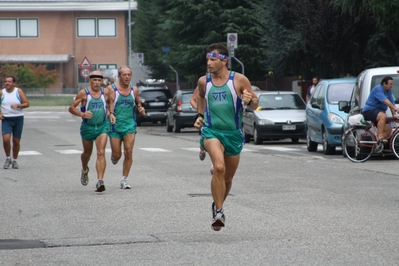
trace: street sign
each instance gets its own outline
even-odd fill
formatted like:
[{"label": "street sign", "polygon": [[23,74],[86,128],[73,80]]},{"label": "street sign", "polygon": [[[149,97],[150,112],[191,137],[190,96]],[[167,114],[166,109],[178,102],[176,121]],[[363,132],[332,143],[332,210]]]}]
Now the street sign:
[{"label": "street sign", "polygon": [[81,77],[85,78],[85,79],[89,77],[90,71],[88,68],[84,68],[82,69],[81,69],[80,73]]},{"label": "street sign", "polygon": [[229,50],[229,55],[231,58],[235,56],[234,50],[235,50],[233,45],[232,44],[229,48],[228,46]]},{"label": "street sign", "polygon": [[80,64],[79,68],[80,67],[82,69],[91,69],[92,67],[92,65],[86,56],[85,56]]},{"label": "street sign", "polygon": [[237,47],[238,49],[238,34],[236,33],[228,33],[227,36],[227,45],[228,47],[233,46],[235,50]]},{"label": "street sign", "polygon": [[144,53],[137,53],[137,63],[141,63],[140,64],[144,63]]}]

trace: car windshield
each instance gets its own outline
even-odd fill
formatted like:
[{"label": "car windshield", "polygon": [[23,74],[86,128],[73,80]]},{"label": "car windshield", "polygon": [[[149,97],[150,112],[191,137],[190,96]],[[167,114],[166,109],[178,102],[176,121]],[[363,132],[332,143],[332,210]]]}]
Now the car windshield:
[{"label": "car windshield", "polygon": [[268,94],[266,95],[260,95],[259,98],[259,106],[262,107],[262,110],[273,110],[302,109],[306,109],[306,106],[304,102],[300,96],[296,94]]},{"label": "car windshield", "polygon": [[[392,93],[395,99],[395,103],[399,103],[399,74],[397,75],[388,75],[390,76],[393,78],[393,82],[394,84],[392,89]],[[376,75],[372,77],[370,90],[381,83],[382,79],[387,75]]]},{"label": "car windshield", "polygon": [[140,95],[141,98],[146,99],[167,99],[169,98],[165,93],[164,91],[148,90],[150,91],[142,91]]},{"label": "car windshield", "polygon": [[338,104],[339,101],[349,101],[350,99],[355,82],[352,83],[350,82],[348,83],[331,84],[328,88],[327,99],[327,100],[329,104]]}]

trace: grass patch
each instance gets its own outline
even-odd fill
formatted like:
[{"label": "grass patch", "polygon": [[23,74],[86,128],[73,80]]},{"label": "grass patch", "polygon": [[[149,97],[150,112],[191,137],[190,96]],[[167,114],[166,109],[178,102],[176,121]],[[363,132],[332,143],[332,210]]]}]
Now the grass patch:
[{"label": "grass patch", "polygon": [[31,106],[68,106],[72,103],[74,96],[68,95],[58,95],[52,96],[54,95],[48,95],[44,96],[42,95],[38,96],[34,95],[27,95],[30,105]]}]

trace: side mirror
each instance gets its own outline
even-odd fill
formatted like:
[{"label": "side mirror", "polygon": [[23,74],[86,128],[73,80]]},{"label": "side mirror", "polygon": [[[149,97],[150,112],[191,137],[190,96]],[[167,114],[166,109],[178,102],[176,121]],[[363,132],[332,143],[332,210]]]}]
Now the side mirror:
[{"label": "side mirror", "polygon": [[347,101],[339,101],[338,103],[338,107],[340,111],[342,111],[346,113],[349,113],[350,107],[349,102]]},{"label": "side mirror", "polygon": [[313,108],[320,109],[321,110],[322,109],[321,106],[322,105],[320,105],[316,102],[312,102],[311,105]]}]

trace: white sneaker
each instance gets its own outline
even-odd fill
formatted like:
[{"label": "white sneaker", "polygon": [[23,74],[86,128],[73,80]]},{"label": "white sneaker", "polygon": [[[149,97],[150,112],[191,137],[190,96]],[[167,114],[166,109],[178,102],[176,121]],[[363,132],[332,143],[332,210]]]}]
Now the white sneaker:
[{"label": "white sneaker", "polygon": [[122,178],[122,180],[120,182],[121,189],[131,189],[131,187],[127,182],[126,178]]},{"label": "white sneaker", "polygon": [[10,167],[12,164],[12,162],[10,158],[7,158],[3,166],[4,170],[5,169],[11,168]]}]

